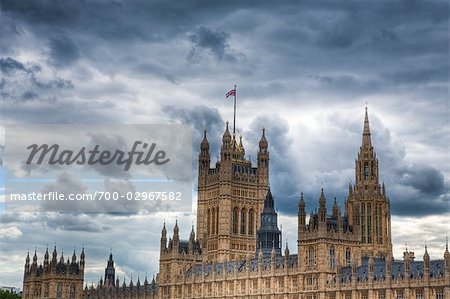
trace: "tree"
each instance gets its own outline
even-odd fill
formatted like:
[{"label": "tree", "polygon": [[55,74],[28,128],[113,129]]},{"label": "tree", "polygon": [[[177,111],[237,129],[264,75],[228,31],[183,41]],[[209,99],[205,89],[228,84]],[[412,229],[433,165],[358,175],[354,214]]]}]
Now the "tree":
[{"label": "tree", "polygon": [[11,292],[7,291],[0,290],[0,299],[20,299],[21,297],[19,295],[10,293]]}]

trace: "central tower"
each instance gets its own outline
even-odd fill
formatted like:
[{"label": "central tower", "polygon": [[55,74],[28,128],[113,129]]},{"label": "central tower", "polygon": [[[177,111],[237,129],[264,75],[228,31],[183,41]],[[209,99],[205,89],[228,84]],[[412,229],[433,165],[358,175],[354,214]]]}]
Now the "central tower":
[{"label": "central tower", "polygon": [[197,224],[197,235],[201,244],[203,260],[209,262],[217,262],[235,259],[244,259],[247,253],[254,254],[256,247],[256,231],[260,224],[260,214],[264,206],[264,202],[269,186],[269,159],[268,142],[265,136],[265,130],[263,129],[257,156],[257,167],[253,166],[251,161],[245,158],[245,151],[241,136],[238,144],[235,135],[230,134],[227,121],[222,141],[220,160],[216,162],[215,167],[211,167],[209,144],[205,130],[200,147],[198,185]]},{"label": "central tower", "polygon": [[368,114],[366,107],[363,131],[362,142],[355,164],[355,186],[349,186],[349,194],[346,203],[346,207],[350,224],[356,227],[360,235],[362,256],[377,256],[392,257],[391,225],[390,204],[389,200],[386,194],[384,183],[380,186],[379,177],[378,159],[372,145]]}]

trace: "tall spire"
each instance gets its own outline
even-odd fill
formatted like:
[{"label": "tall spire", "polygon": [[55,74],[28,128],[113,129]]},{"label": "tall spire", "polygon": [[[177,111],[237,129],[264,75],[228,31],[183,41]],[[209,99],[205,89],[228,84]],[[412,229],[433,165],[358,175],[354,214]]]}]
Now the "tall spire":
[{"label": "tall spire", "polygon": [[270,188],[269,186],[268,194],[267,192],[266,198],[264,202],[264,208],[266,209],[270,209],[270,210],[274,209],[274,202]]},{"label": "tall spire", "polygon": [[365,116],[363,133],[362,144],[363,147],[370,147],[371,145],[371,136],[369,122],[368,113],[368,109],[366,105],[365,110]]}]

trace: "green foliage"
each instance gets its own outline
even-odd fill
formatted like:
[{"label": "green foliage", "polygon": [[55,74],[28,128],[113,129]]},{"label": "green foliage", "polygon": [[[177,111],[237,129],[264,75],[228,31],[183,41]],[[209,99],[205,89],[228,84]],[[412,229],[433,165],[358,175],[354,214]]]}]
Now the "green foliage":
[{"label": "green foliage", "polygon": [[11,292],[0,290],[0,299],[17,299],[22,298],[19,295],[10,293]]}]

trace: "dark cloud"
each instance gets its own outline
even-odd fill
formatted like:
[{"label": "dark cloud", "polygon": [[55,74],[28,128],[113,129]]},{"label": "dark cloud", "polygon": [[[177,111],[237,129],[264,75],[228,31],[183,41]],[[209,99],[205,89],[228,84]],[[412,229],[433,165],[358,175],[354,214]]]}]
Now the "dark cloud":
[{"label": "dark cloud", "polygon": [[[266,127],[271,153],[271,187],[280,211],[288,215],[295,215],[299,192],[305,191],[308,211],[315,209],[322,185],[330,205],[335,195],[341,206],[346,195],[348,182],[354,179],[354,161],[361,141],[362,111],[356,109],[366,101],[378,111],[370,114],[374,145],[379,158],[381,175],[386,184],[393,214],[411,217],[438,217],[448,211],[449,196],[448,175],[448,69],[449,57],[448,26],[449,2],[444,0],[418,1],[375,1],[364,3],[357,1],[284,1],[275,5],[272,1],[140,1],[25,1],[3,0],[0,33],[0,117],[4,123],[140,123],[176,122],[194,126],[192,146],[195,170],[202,129],[207,127],[213,164],[219,151],[224,127],[223,115],[232,116],[232,104],[217,101],[234,81],[239,85],[238,132],[243,132],[246,152],[254,162],[262,126]],[[4,264],[18,270],[12,275],[0,275],[0,279],[20,285],[24,255],[28,247],[39,246],[45,250],[43,242],[74,245],[85,242],[89,252],[89,263],[102,268],[112,240],[117,250],[116,259],[129,276],[133,272],[157,271],[158,244],[150,241],[160,234],[159,220],[154,216],[99,214],[73,216],[18,214],[0,214],[0,226],[22,233],[17,239],[0,240],[1,256],[12,257]],[[189,234],[191,215],[184,218],[185,235]],[[87,281],[99,277],[99,271],[88,270]],[[446,228],[440,228],[428,232],[432,239]],[[124,182],[112,189],[131,187]]]},{"label": "dark cloud", "polygon": [[421,216],[435,214],[448,213],[450,210],[450,188],[445,182],[444,176],[441,171],[430,166],[414,164],[412,165],[404,165],[394,170],[394,184],[391,185],[392,190],[391,195],[391,200],[392,212],[397,215],[414,215]]},{"label": "dark cloud", "polygon": [[189,55],[188,59],[196,59],[201,53],[203,49],[209,50],[219,61],[225,59],[231,61],[236,60],[233,56],[228,53],[229,47],[227,40],[230,36],[225,32],[214,31],[206,27],[202,26],[197,29],[195,33],[189,36],[189,40],[193,43],[193,47]]},{"label": "dark cloud", "polygon": [[19,71],[28,72],[28,70],[26,70],[23,64],[9,57],[5,58],[0,58],[0,70],[5,74],[11,74],[12,72]]},{"label": "dark cloud", "polygon": [[62,34],[54,36],[50,39],[50,56],[52,63],[60,67],[67,67],[69,66],[79,59],[80,55],[78,47],[74,43],[70,38]]},{"label": "dark cloud", "polygon": [[193,146],[194,164],[197,163],[199,146],[203,136],[202,132],[205,128],[207,131],[208,140],[210,144],[211,159],[214,160],[214,154],[219,154],[221,143],[221,138],[220,138],[225,130],[225,124],[218,110],[214,108],[210,108],[206,106],[196,106],[189,108],[176,107],[171,105],[162,106],[162,111],[167,115],[170,120],[184,124],[193,126],[194,131],[193,134]]}]

